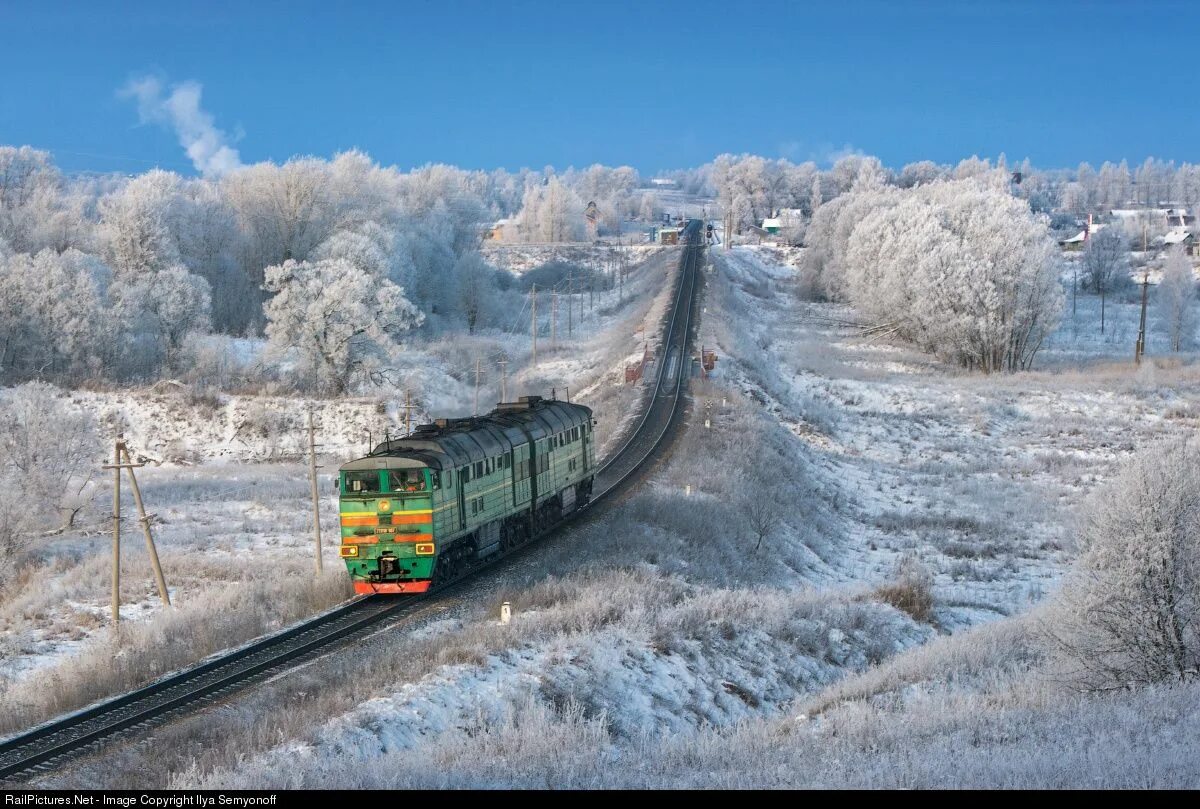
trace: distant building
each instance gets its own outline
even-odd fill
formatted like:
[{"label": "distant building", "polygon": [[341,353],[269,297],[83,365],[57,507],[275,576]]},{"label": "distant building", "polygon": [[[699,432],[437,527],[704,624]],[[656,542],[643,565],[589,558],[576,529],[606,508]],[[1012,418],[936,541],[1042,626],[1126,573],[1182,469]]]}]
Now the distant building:
[{"label": "distant building", "polygon": [[1191,225],[1195,223],[1195,215],[1182,207],[1173,207],[1169,208],[1112,209],[1109,214],[1114,220],[1125,221],[1141,221],[1144,217],[1152,223],[1166,227]]},{"label": "distant building", "polygon": [[652,186],[663,188],[668,188],[675,187],[676,183],[674,180],[665,178],[655,178],[650,181]]},{"label": "distant building", "polygon": [[672,227],[664,227],[658,229],[657,238],[659,244],[668,245],[677,245],[679,241],[680,228]]},{"label": "distant building", "polygon": [[1195,238],[1193,233],[1182,227],[1177,227],[1167,232],[1164,237],[1163,241],[1166,248],[1169,249],[1177,247],[1182,247],[1185,253],[1190,256],[1194,255]]},{"label": "distant building", "polygon": [[1083,249],[1089,236],[1094,234],[1104,229],[1107,225],[1098,223],[1093,223],[1089,222],[1080,232],[1069,238],[1059,242],[1060,246],[1066,251],[1078,251]]},{"label": "distant building", "polygon": [[783,220],[778,217],[764,219],[761,228],[769,234],[775,234],[779,233],[783,226]]},{"label": "distant building", "polygon": [[517,226],[515,220],[506,218],[495,221],[487,233],[487,239],[498,241],[515,240],[515,230]]}]

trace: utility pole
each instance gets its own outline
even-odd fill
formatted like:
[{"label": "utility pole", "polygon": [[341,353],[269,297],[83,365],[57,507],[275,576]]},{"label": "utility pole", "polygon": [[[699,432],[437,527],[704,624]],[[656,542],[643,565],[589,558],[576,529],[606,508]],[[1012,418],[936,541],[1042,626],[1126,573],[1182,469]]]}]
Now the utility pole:
[{"label": "utility pole", "polygon": [[531,322],[532,344],[532,367],[537,368],[537,299],[536,284],[533,284],[531,294],[532,308]]},{"label": "utility pole", "polygon": [[477,357],[475,365],[475,380],[474,403],[474,415],[478,417],[479,411],[479,392],[480,384],[481,362]]},{"label": "utility pole", "polygon": [[405,412],[405,435],[411,435],[412,429],[412,412],[416,405],[412,403],[410,391],[406,389],[404,403],[401,407]]},{"label": "utility pole", "polygon": [[569,276],[568,279],[567,296],[568,312],[568,337],[571,338],[573,334],[573,310],[574,310],[572,297],[573,291],[573,276]]},{"label": "utility pole", "polygon": [[313,510],[313,525],[315,541],[316,573],[319,577],[323,571],[321,531],[320,524],[319,495],[315,451],[316,447],[315,440],[315,429],[311,408],[308,413],[308,429],[310,464],[310,479]]},{"label": "utility pole", "polygon": [[1075,290],[1079,288],[1079,262],[1072,262],[1070,265],[1070,317],[1075,318]]},{"label": "utility pole", "polygon": [[120,547],[120,476],[121,472],[120,439],[115,443],[114,456],[114,461],[111,467],[114,473],[113,490],[113,534],[112,557],[112,581],[111,612],[114,628],[119,622],[119,609],[120,599],[119,595],[120,581],[119,555]]},{"label": "utility pole", "polygon": [[508,401],[507,392],[507,368],[508,360],[505,358],[498,361],[498,363],[501,368],[501,401]]},{"label": "utility pole", "polygon": [[1139,366],[1145,352],[1146,327],[1147,309],[1148,285],[1148,265],[1144,272],[1142,288],[1140,320],[1139,331],[1135,351],[1135,364]]},{"label": "utility pole", "polygon": [[121,466],[127,470],[139,515],[139,521],[142,526],[147,545],[147,548],[160,596],[164,606],[171,607],[169,595],[153,539],[148,516],[145,511],[143,499],[133,469],[144,466],[144,463],[134,463],[125,442],[121,441],[117,443],[125,461]]},{"label": "utility pole", "polygon": [[555,347],[557,338],[556,333],[558,305],[558,292],[553,290],[551,305],[551,333],[550,337],[551,343],[551,347]]}]

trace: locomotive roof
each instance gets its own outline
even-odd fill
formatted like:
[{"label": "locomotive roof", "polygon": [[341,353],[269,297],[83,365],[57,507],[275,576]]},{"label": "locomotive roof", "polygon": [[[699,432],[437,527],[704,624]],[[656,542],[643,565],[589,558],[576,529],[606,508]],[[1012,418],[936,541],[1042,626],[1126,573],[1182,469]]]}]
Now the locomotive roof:
[{"label": "locomotive roof", "polygon": [[342,465],[342,470],[427,466],[436,469],[452,469],[506,452],[531,440],[540,440],[570,428],[585,424],[593,417],[591,409],[582,405],[527,395],[516,402],[502,403],[485,416],[454,419],[441,419],[431,424],[419,425],[413,435],[380,443],[367,456]]}]

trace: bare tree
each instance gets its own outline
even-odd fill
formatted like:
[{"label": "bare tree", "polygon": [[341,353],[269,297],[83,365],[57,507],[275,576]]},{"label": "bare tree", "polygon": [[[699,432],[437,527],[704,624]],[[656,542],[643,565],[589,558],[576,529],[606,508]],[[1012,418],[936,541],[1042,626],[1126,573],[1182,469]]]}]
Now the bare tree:
[{"label": "bare tree", "polygon": [[[100,451],[94,420],[87,413],[73,410],[67,403],[66,394],[51,385],[32,381],[17,388],[0,413],[0,470],[7,479],[5,489],[9,493],[20,493],[23,503],[42,502],[60,511],[64,526],[70,526],[85,501],[84,493],[88,488]],[[0,534],[13,523],[0,514]]]},{"label": "bare tree", "polygon": [[1168,335],[1172,351],[1177,352],[1193,343],[1196,322],[1194,308],[1196,293],[1196,284],[1191,261],[1181,249],[1176,248],[1168,258],[1163,277],[1156,294],[1156,309],[1160,323]]},{"label": "bare tree", "polygon": [[477,324],[495,293],[494,273],[478,253],[469,253],[460,258],[455,267],[461,309],[467,324],[469,333],[474,334]]},{"label": "bare tree", "polygon": [[1156,446],[1134,457],[1117,478],[1091,498],[1080,536],[1082,551],[1076,570],[1066,584],[1056,617],[1046,627],[1046,633],[1066,655],[1068,679],[1084,690],[1109,690],[1159,682],[1200,680],[1200,545],[1195,541],[1200,532],[1200,443],[1180,441],[1166,446]]},{"label": "bare tree", "polygon": [[1105,333],[1105,312],[1106,294],[1128,282],[1129,253],[1128,246],[1122,235],[1113,228],[1106,228],[1095,233],[1089,237],[1082,258],[1086,286],[1092,291],[1100,295],[1101,303],[1101,333]]},{"label": "bare tree", "polygon": [[743,502],[741,510],[746,527],[756,539],[755,551],[759,550],[765,541],[769,539],[779,528],[782,523],[782,515],[779,498],[768,492],[760,492],[746,498]]}]

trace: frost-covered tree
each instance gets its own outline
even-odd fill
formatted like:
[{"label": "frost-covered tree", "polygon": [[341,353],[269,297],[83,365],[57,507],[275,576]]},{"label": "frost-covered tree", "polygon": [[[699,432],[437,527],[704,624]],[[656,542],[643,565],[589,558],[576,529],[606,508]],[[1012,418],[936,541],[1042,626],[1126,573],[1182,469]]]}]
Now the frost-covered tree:
[{"label": "frost-covered tree", "polygon": [[85,217],[85,198],[68,187],[48,153],[25,146],[20,147],[0,146],[0,239],[4,239],[15,252],[35,253],[44,248],[62,251],[72,247],[82,248],[87,246],[91,227]]},{"label": "frost-covered tree", "polygon": [[810,190],[809,205],[809,210],[810,216],[814,216],[824,202],[820,175],[813,176]]},{"label": "frost-covered tree", "polygon": [[266,304],[268,349],[273,356],[282,360],[293,357],[299,360],[314,387],[342,394],[348,391],[355,373],[376,372],[396,348],[399,335],[421,324],[424,316],[405,298],[403,289],[385,278],[360,269],[344,258],[303,262],[290,261],[266,269],[266,287],[274,295]]},{"label": "frost-covered tree", "polygon": [[579,197],[582,202],[595,202],[600,212],[600,225],[603,231],[619,233],[622,221],[627,215],[636,214],[639,200],[633,195],[640,182],[640,178],[636,170],[627,166],[612,168],[596,164],[582,171],[569,170],[561,178]]},{"label": "frost-covered tree", "polygon": [[865,186],[858,191],[840,195],[819,208],[814,215],[806,234],[807,249],[804,256],[805,269],[812,275],[824,295],[834,300],[847,300],[850,268],[847,262],[851,236],[860,222],[878,208],[893,205],[898,199],[897,192],[889,187],[872,185],[868,173]]},{"label": "frost-covered tree", "polygon": [[638,217],[644,222],[653,222],[658,221],[660,210],[655,195],[648,192],[642,195],[638,211]]},{"label": "frost-covered tree", "polygon": [[1063,298],[1058,279],[1058,253],[1044,222],[1034,217],[1022,201],[976,180],[934,183],[908,192],[890,192],[895,204],[879,203],[854,227],[845,254],[848,299],[876,322],[892,324],[896,331],[926,349],[964,366],[987,372],[1027,368],[1058,320]]},{"label": "frost-covered tree", "polygon": [[394,238],[392,234],[374,222],[369,222],[360,226],[355,230],[339,230],[323,242],[313,251],[312,258],[316,260],[344,259],[361,271],[374,276],[384,278],[390,277],[394,273],[393,258]]},{"label": "frost-covered tree", "polygon": [[1129,283],[1129,250],[1125,239],[1117,229],[1109,227],[1089,236],[1081,260],[1084,273],[1084,284],[1085,288],[1100,296],[1101,308],[1100,332],[1105,333],[1105,312],[1106,296],[1113,291],[1121,288]]},{"label": "frost-covered tree", "polygon": [[477,253],[469,253],[460,258],[455,266],[454,272],[459,294],[459,305],[470,334],[474,334],[480,319],[484,316],[496,293],[495,272]]},{"label": "frost-covered tree", "polygon": [[1099,206],[1103,211],[1121,207],[1128,203],[1131,193],[1131,176],[1126,162],[1122,161],[1118,166],[1108,162],[1103,164],[1097,177],[1096,186]]},{"label": "frost-covered tree", "polygon": [[258,291],[262,284],[264,268],[291,260],[302,261],[308,258],[312,250],[332,233],[335,227],[335,203],[331,197],[329,171],[325,162],[312,158],[298,158],[281,165],[262,163],[243,168],[226,175],[221,182],[223,197],[233,209],[242,234],[240,259],[243,271]]},{"label": "frost-covered tree", "polygon": [[835,189],[837,194],[845,193],[856,187],[860,188],[878,187],[888,182],[888,172],[877,158],[860,154],[850,154],[842,157],[835,162],[828,176]]},{"label": "frost-covered tree", "polygon": [[179,176],[169,172],[154,170],[132,180],[119,190],[104,197],[99,203],[101,235],[105,260],[119,279],[127,281],[182,263],[174,233],[174,225],[179,216],[182,180]]},{"label": "frost-covered tree", "polygon": [[132,338],[130,349],[141,349],[135,363],[153,357],[161,362],[162,369],[171,372],[178,370],[177,362],[186,337],[195,332],[207,332],[211,326],[211,292],[208,282],[178,264],[155,272],[149,272],[130,278],[118,277],[110,289],[111,300],[122,327]]},{"label": "frost-covered tree", "polygon": [[583,210],[585,205],[577,194],[556,177],[552,177],[543,185],[536,185],[526,189],[522,209],[519,217],[521,230],[527,241],[544,242],[578,241],[583,238],[584,230]]},{"label": "frost-covered tree", "polygon": [[1089,499],[1079,537],[1081,552],[1076,569],[1063,588],[1060,607],[1045,629],[1066,654],[1069,676],[1077,686],[1091,690],[1114,690],[1157,683],[1200,680],[1200,542],[1200,451],[1193,440],[1149,448],[1131,459],[1118,476]]},{"label": "frost-covered tree", "polygon": [[1195,337],[1196,323],[1195,309],[1196,283],[1191,260],[1182,249],[1176,248],[1171,253],[1167,260],[1162,279],[1156,292],[1156,312],[1160,326],[1168,336],[1172,351],[1176,352],[1192,346]]},{"label": "frost-covered tree", "polygon": [[113,325],[104,297],[110,273],[98,260],[72,249],[60,254],[46,248],[33,256],[26,254],[0,255],[0,287],[6,291],[0,298],[0,376],[10,382],[37,376],[53,378],[69,374],[77,376],[98,376],[115,349]]},{"label": "frost-covered tree", "polygon": [[236,214],[221,194],[219,184],[203,181],[193,181],[186,184],[178,201],[178,213],[173,228],[181,264],[207,281],[211,289],[213,329],[230,334],[244,334],[262,316],[259,308],[260,294],[239,261],[242,244]]},{"label": "frost-covered tree", "polygon": [[84,503],[83,493],[100,458],[101,451],[94,421],[87,412],[72,407],[65,393],[51,385],[39,382],[30,382],[16,388],[0,406],[0,468],[6,481],[6,489],[14,489],[22,495],[26,504],[43,503],[58,511],[64,523],[69,525]]},{"label": "frost-covered tree", "polygon": [[897,180],[897,185],[901,188],[911,188],[921,185],[925,185],[946,177],[949,173],[947,169],[931,161],[926,160],[907,164],[903,168]]}]

